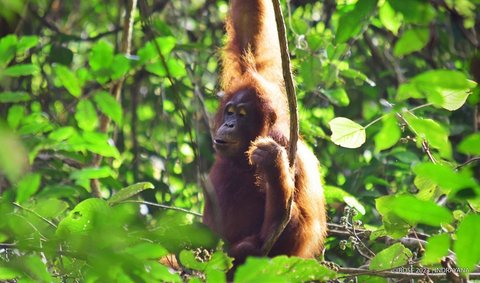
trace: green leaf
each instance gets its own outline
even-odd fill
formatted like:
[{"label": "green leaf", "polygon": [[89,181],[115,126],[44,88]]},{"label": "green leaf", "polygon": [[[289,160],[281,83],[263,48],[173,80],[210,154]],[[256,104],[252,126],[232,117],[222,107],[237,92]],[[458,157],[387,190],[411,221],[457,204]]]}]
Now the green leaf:
[{"label": "green leaf", "polygon": [[17,42],[17,38],[15,34],[10,34],[0,38],[0,67],[7,66],[11,60],[15,57],[16,51]]},{"label": "green leaf", "polygon": [[5,174],[12,184],[26,171],[28,165],[28,158],[27,153],[20,139],[8,129],[1,124],[0,125],[0,173]]},{"label": "green leaf", "polygon": [[15,280],[13,280],[21,275],[21,273],[16,270],[12,268],[0,266],[0,280],[5,280],[5,282],[10,282],[11,279],[11,282],[15,282]]},{"label": "green leaf", "polygon": [[[419,177],[422,177],[429,180],[435,184],[443,189],[443,192],[449,194],[449,197],[455,197],[457,193],[463,189],[471,188],[475,188],[477,184],[474,179],[466,173],[462,172],[455,172],[453,169],[441,164],[422,163],[417,165],[413,168],[413,172]],[[476,196],[472,196],[473,199]]]},{"label": "green leaf", "polygon": [[106,134],[93,132],[84,132],[82,136],[83,140],[81,141],[81,145],[83,145],[87,150],[101,155],[105,157],[112,157],[117,159],[121,156],[114,144],[109,142],[109,138]]},{"label": "green leaf", "polygon": [[19,126],[22,119],[25,115],[25,107],[21,105],[14,105],[9,108],[8,113],[7,120],[8,124],[11,129],[15,129]]},{"label": "green leaf", "polygon": [[58,129],[51,132],[48,137],[51,139],[56,141],[59,142],[63,141],[69,138],[75,134],[76,132],[74,128],[69,126],[65,127],[62,127]]},{"label": "green leaf", "polygon": [[58,225],[56,232],[57,235],[61,237],[66,237],[71,235],[82,234],[91,230],[97,222],[99,220],[107,217],[110,211],[110,207],[108,205],[104,200],[96,198],[91,198],[83,201],[78,204]]},{"label": "green leaf", "polygon": [[394,114],[386,115],[382,120],[382,127],[378,134],[374,137],[375,145],[375,150],[379,152],[383,150],[387,149],[393,146],[397,143],[401,136],[401,131],[398,125],[396,118]]},{"label": "green leaf", "polygon": [[433,85],[438,87],[442,89],[457,90],[464,90],[472,88],[476,86],[476,83],[470,80],[461,72],[453,70],[431,70],[422,73],[413,78],[411,82],[416,84],[420,86],[425,85]]},{"label": "green leaf", "polygon": [[94,99],[95,102],[99,110],[118,124],[121,125],[122,123],[122,108],[119,102],[111,95],[108,92],[104,91],[100,91],[95,94]]},{"label": "green leaf", "polygon": [[23,269],[23,273],[28,275],[29,278],[33,279],[34,282],[52,282],[54,281],[52,277],[48,271],[46,264],[38,257],[40,256],[35,256],[31,255],[33,256],[27,256],[22,258],[22,264],[21,268]]},{"label": "green leaf", "polygon": [[16,202],[21,203],[25,202],[27,200],[38,191],[41,181],[41,175],[37,173],[33,173],[27,175],[20,180],[17,186],[17,191]]},{"label": "green leaf", "polygon": [[154,189],[154,185],[152,183],[146,182],[140,182],[142,183],[138,183],[134,184],[122,189],[114,194],[108,201],[109,205],[113,205],[129,198],[147,189]]},{"label": "green leaf", "polygon": [[397,216],[413,226],[420,223],[432,226],[440,226],[441,224],[450,223],[453,219],[453,218],[449,210],[434,203],[435,202],[421,200],[409,195],[395,195],[391,196],[387,196],[377,199],[377,207],[378,205],[378,201],[381,201],[382,208],[384,213],[391,213]]},{"label": "green leaf", "polygon": [[474,215],[470,214],[465,217],[459,225],[456,232],[456,240],[454,243],[454,251],[457,257],[457,263],[460,268],[464,268],[470,271],[470,272],[474,270],[475,265],[479,263],[480,259],[480,245],[476,244],[480,238],[480,215]]},{"label": "green leaf", "polygon": [[362,29],[365,23],[373,12],[377,4],[377,0],[363,0],[357,2],[353,10],[344,14],[340,18],[338,23],[338,27],[336,33],[336,43],[344,43],[352,37],[356,36]]},{"label": "green leaf", "polygon": [[77,119],[78,126],[82,129],[86,131],[91,131],[95,130],[98,125],[98,119],[97,114],[93,105],[88,99],[81,99],[77,105],[75,116],[76,121]]},{"label": "green leaf", "polygon": [[35,65],[31,64],[20,64],[9,67],[2,72],[2,74],[7,76],[14,77],[27,76],[37,74],[39,71],[39,67]]},{"label": "green leaf", "polygon": [[67,89],[67,91],[75,97],[80,97],[81,93],[81,85],[75,73],[65,66],[59,64],[55,64],[53,68],[57,77],[61,84],[62,85]]},{"label": "green leaf", "polygon": [[175,46],[176,42],[175,38],[171,36],[167,36],[165,37],[157,37],[155,40],[157,44],[156,46],[154,42],[150,41],[142,48],[138,50],[138,54],[140,58],[140,61],[142,64],[159,57],[157,46],[160,50],[163,56],[168,56]]},{"label": "green leaf", "polygon": [[417,137],[417,144],[420,148],[424,139],[427,141],[430,147],[438,149],[441,157],[450,159],[452,156],[452,150],[450,142],[448,138],[449,134],[448,130],[443,127],[435,121],[431,119],[424,119],[415,117],[414,115],[406,112],[403,116],[405,120],[408,124],[408,126]]},{"label": "green leaf", "polygon": [[480,155],[480,133],[475,133],[468,136],[462,140],[458,147],[458,151],[465,154],[478,155]]},{"label": "green leaf", "polygon": [[295,282],[316,281],[325,282],[336,277],[336,273],[335,272],[320,264],[315,259],[304,259],[296,257],[279,256],[272,259],[262,258],[248,257],[245,264],[241,265],[237,270],[234,277],[234,282]]},{"label": "green leaf", "polygon": [[365,142],[366,138],[365,128],[349,119],[342,117],[338,117],[328,122],[332,132],[331,138],[334,143],[343,147],[350,148],[357,148],[361,146]]},{"label": "green leaf", "polygon": [[65,66],[69,66],[71,63],[73,59],[74,54],[73,53],[69,48],[57,45],[53,45],[50,50],[49,56],[48,58],[51,63],[58,63]]},{"label": "green leaf", "polygon": [[332,203],[336,201],[344,202],[351,207],[355,208],[357,211],[363,215],[366,213],[365,208],[355,197],[340,188],[332,186],[325,186],[324,193],[328,204]]},{"label": "green leaf", "polygon": [[31,100],[31,96],[26,92],[20,91],[8,91],[4,92],[1,92],[0,95],[0,103],[14,103],[23,102]]},{"label": "green leaf", "polygon": [[464,105],[470,93],[470,91],[460,90],[442,90],[444,91],[440,91],[440,94],[443,99],[441,104],[440,102],[441,107],[450,111],[453,111],[458,109]]},{"label": "green leaf", "polygon": [[394,56],[400,57],[420,50],[424,48],[429,41],[430,33],[428,28],[418,28],[416,29],[410,29],[404,32],[400,39],[396,43],[394,49]]},{"label": "green leaf", "polygon": [[91,167],[72,172],[70,176],[71,179],[77,180],[94,179],[98,179],[110,177],[115,175],[111,168],[106,166],[103,167],[97,168],[95,168]]},{"label": "green leaf", "polygon": [[404,19],[407,23],[411,23],[425,25],[429,23],[434,18],[436,14],[435,10],[430,3],[423,0],[388,0],[388,2],[392,7],[396,11],[402,14]]},{"label": "green leaf", "polygon": [[344,88],[337,88],[339,89],[325,90],[324,92],[325,96],[334,104],[340,106],[348,106],[350,102],[349,98]]},{"label": "green leaf", "polygon": [[440,262],[443,257],[448,255],[448,250],[450,246],[450,236],[447,234],[441,234],[433,236],[428,238],[428,241],[426,246],[425,253],[422,259],[422,264],[429,265],[436,264],[440,263]]},{"label": "green leaf", "polygon": [[25,52],[31,48],[36,46],[39,42],[39,37],[37,36],[22,36],[19,40],[17,46],[17,51],[18,53],[22,53]]},{"label": "green leaf", "polygon": [[413,255],[411,251],[400,243],[396,243],[378,253],[371,261],[369,267],[370,270],[385,270],[390,269],[401,266],[407,264],[409,260]]},{"label": "green leaf", "polygon": [[130,62],[128,58],[123,54],[116,54],[114,58],[111,68],[113,69],[112,78],[114,80],[118,79],[126,75],[130,68]]},{"label": "green leaf", "polygon": [[168,254],[168,251],[164,248],[158,244],[150,243],[147,242],[143,243],[137,244],[131,247],[126,248],[123,252],[129,254],[134,257],[141,259],[158,259]]},{"label": "green leaf", "polygon": [[395,11],[391,6],[388,1],[385,1],[383,5],[380,7],[379,12],[379,16],[380,20],[385,27],[387,29],[393,33],[395,35],[397,35],[399,29],[402,23],[403,18],[402,14],[395,12]]},{"label": "green leaf", "polygon": [[89,62],[90,66],[94,71],[98,71],[103,68],[105,69],[109,69],[113,62],[114,58],[114,50],[111,44],[104,40],[99,40],[92,48],[89,58]]}]

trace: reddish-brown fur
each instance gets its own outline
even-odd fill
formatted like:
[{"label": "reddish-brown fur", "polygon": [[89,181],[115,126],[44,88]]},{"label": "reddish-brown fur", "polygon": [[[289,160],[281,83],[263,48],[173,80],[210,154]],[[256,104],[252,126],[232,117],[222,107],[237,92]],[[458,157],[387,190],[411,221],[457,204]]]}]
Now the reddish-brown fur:
[{"label": "reddish-brown fur", "polygon": [[230,8],[230,16],[227,22],[228,43],[224,51],[222,79],[225,94],[216,117],[216,125],[217,133],[226,119],[225,109],[227,104],[238,101],[251,103],[247,113],[254,122],[248,125],[246,129],[235,130],[245,132],[240,138],[247,142],[247,147],[225,155],[217,149],[216,160],[210,173],[210,178],[214,191],[211,195],[207,194],[204,215],[204,222],[223,237],[229,246],[229,254],[235,258],[238,265],[249,255],[260,255],[262,245],[278,224],[287,207],[287,200],[293,193],[294,199],[290,222],[270,252],[269,256],[283,254],[304,257],[313,257],[321,252],[326,231],[326,221],[323,192],[320,180],[318,161],[301,139],[298,143],[295,169],[290,170],[286,150],[289,134],[289,116],[284,88],[279,47],[275,22],[271,0],[232,0]]}]

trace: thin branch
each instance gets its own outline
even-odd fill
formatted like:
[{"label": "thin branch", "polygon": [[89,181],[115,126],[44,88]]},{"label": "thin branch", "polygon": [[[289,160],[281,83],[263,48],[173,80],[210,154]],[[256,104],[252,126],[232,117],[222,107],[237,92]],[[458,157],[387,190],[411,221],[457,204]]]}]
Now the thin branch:
[{"label": "thin branch", "polygon": [[470,159],[461,164],[460,164],[454,168],[456,169],[454,170],[458,170],[463,167],[470,164],[471,163],[478,161],[480,161],[480,157],[474,157]]},{"label": "thin branch", "polygon": [[198,213],[185,209],[182,208],[169,206],[151,202],[147,201],[139,200],[126,200],[119,203],[133,203],[142,204],[150,206],[158,207],[163,209],[179,211],[184,213],[188,214],[201,218],[202,216],[202,214]]},{"label": "thin branch", "polygon": [[[120,51],[126,55],[130,55],[132,37],[132,33],[134,20],[133,21],[134,14],[137,4],[137,0],[129,0],[130,6],[128,8],[127,13],[124,22],[124,28],[122,38],[121,48]],[[125,78],[126,77],[122,76],[112,86],[110,92],[113,97],[118,101],[120,97],[121,92]],[[101,119],[100,127],[99,131],[105,133],[107,132],[110,122],[110,118],[104,114]],[[92,194],[96,197],[100,197],[99,184],[97,179],[91,179],[91,186]],[[93,167],[98,167],[101,163],[102,159],[101,155],[98,154],[94,156],[92,163]]]},{"label": "thin branch", "polygon": [[[272,0],[274,11],[281,54],[283,75],[285,83],[285,88],[289,106],[290,118],[290,133],[288,153],[290,167],[291,167],[294,172],[298,137],[298,116],[295,89],[293,81],[293,77],[291,71],[290,62],[285,25],[281,9],[279,0]],[[293,201],[293,193],[288,201],[287,209],[280,223],[273,233],[267,238],[262,247],[262,254],[267,255],[282,233],[290,220]]]}]

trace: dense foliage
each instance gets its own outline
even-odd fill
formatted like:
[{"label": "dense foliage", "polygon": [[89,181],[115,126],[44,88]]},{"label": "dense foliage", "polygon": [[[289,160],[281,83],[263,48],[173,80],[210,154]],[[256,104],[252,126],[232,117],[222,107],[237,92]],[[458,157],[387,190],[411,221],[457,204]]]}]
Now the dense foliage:
[{"label": "dense foliage", "polygon": [[[200,223],[204,189],[209,187],[207,176],[213,157],[210,130],[220,91],[218,86],[219,58],[224,36],[223,23],[229,6],[226,1],[199,0],[163,1],[120,1],[0,0],[0,137],[0,279],[23,282],[81,282],[224,281],[231,261],[222,250],[223,243]],[[480,90],[476,82],[480,82],[480,0],[325,0],[321,1],[293,0],[282,3],[296,80],[301,134],[321,161],[329,212],[329,232],[324,259],[336,265],[296,258],[251,258],[235,273],[235,282],[333,280],[347,281],[358,275],[361,281],[386,281],[381,277],[460,280],[459,276],[478,276],[480,221],[480,116],[479,112]],[[176,254],[182,268],[174,271],[158,260],[170,254]],[[129,15],[134,23],[129,38]]]}]

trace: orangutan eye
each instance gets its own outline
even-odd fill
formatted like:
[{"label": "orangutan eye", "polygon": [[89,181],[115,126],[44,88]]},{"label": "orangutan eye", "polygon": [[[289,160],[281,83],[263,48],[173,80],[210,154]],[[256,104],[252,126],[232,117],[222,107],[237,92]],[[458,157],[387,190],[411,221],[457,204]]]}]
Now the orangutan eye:
[{"label": "orangutan eye", "polygon": [[244,107],[240,107],[242,108],[239,108],[238,112],[239,116],[243,117],[247,115],[247,112],[245,108]]},{"label": "orangutan eye", "polygon": [[230,107],[229,105],[226,109],[226,114],[229,115],[233,115],[235,113],[234,108],[234,107],[230,105]]}]

